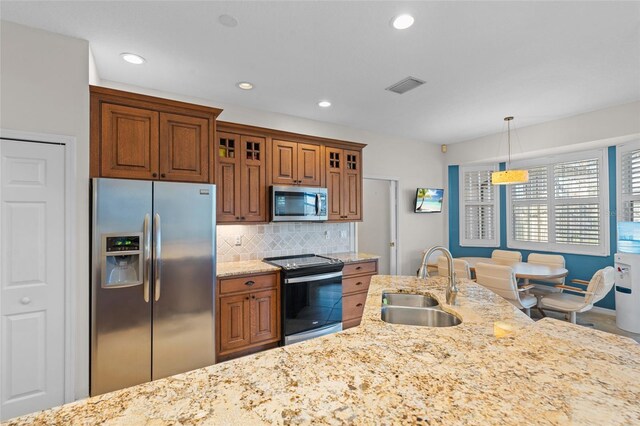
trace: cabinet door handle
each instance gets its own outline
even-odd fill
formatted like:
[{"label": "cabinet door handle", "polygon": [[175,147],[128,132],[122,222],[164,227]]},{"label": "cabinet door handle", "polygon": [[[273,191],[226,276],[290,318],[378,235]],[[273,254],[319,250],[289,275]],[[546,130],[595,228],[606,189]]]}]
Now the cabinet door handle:
[{"label": "cabinet door handle", "polygon": [[364,305],[361,303],[359,303],[355,306],[357,307],[361,307]]},{"label": "cabinet door handle", "polygon": [[362,285],[362,282],[357,282],[356,284],[357,286]]},{"label": "cabinet door handle", "polygon": [[246,220],[246,218],[244,217],[239,218],[242,220]]},{"label": "cabinet door handle", "polygon": [[26,297],[21,298],[20,301],[21,304],[26,305],[30,303],[31,301],[31,299],[30,298],[25,296]]},{"label": "cabinet door handle", "polygon": [[252,295],[251,298],[254,299],[256,298],[255,295]]},{"label": "cabinet door handle", "polygon": [[358,266],[354,269],[359,270],[363,269],[362,268],[361,266]]},{"label": "cabinet door handle", "polygon": [[155,178],[158,176],[157,173],[152,173],[152,177]]},{"label": "cabinet door handle", "polygon": [[256,283],[254,281],[250,280],[244,283],[246,284],[244,285],[248,286],[252,286]]},{"label": "cabinet door handle", "polygon": [[161,175],[161,178],[165,178],[166,176],[163,172]]},{"label": "cabinet door handle", "polygon": [[249,296],[246,296],[245,299],[248,300],[250,299]]}]

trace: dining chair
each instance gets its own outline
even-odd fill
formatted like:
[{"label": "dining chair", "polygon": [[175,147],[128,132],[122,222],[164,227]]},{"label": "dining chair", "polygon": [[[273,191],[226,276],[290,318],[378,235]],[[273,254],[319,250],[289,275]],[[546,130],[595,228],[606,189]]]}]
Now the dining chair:
[{"label": "dining chair", "polygon": [[[560,278],[555,278],[535,280],[533,284],[535,286],[529,291],[539,299],[544,296],[549,294],[561,292],[561,289],[555,287],[556,284],[565,284],[565,277]],[[527,259],[527,263],[546,266],[554,268],[565,268],[565,258],[561,255],[552,255],[536,253],[530,253]],[[553,284],[551,285],[545,285],[547,284]]]},{"label": "dining chair", "polygon": [[[571,324],[576,322],[576,313],[588,311],[594,307],[592,305],[604,298],[612,290],[615,280],[615,269],[609,266],[597,271],[589,281],[575,279],[571,282],[587,286],[586,290],[576,287],[560,284],[556,285],[562,292],[549,294],[541,298],[538,307],[542,310],[546,309],[568,313]],[[567,293],[563,290],[566,290],[576,294]]]},{"label": "dining chair", "polygon": [[532,285],[524,286],[518,288],[517,281],[513,269],[509,266],[484,263],[478,263],[475,268],[476,274],[476,282],[504,298],[520,309],[524,309],[526,314],[530,316],[530,309],[538,304],[535,296],[527,293],[527,290],[533,287]]},{"label": "dining chair", "polygon": [[522,256],[521,252],[517,251],[497,250],[493,250],[491,258],[495,263],[502,265],[511,266],[516,263],[522,262]]},{"label": "dining chair", "polygon": [[[454,271],[457,278],[471,279],[470,266],[468,262],[462,259],[453,259]],[[449,272],[447,258],[444,256],[438,256],[438,276],[448,276]]]}]

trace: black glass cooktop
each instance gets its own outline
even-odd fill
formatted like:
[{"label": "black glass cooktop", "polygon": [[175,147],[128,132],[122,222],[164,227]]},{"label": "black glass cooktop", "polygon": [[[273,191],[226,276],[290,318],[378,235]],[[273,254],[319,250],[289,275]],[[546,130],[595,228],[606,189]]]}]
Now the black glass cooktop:
[{"label": "black glass cooktop", "polygon": [[262,260],[268,263],[280,267],[286,270],[290,270],[302,268],[309,268],[318,266],[333,265],[341,264],[343,262],[337,259],[311,254],[307,254],[303,255],[297,255],[266,258]]}]

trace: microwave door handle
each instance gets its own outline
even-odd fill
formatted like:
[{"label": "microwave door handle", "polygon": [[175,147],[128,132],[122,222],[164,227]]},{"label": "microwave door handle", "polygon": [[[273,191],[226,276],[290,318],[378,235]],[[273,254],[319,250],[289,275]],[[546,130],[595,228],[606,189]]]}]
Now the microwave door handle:
[{"label": "microwave door handle", "polygon": [[318,193],[316,193],[315,198],[315,204],[316,210],[315,215],[318,216],[320,211],[320,194]]}]

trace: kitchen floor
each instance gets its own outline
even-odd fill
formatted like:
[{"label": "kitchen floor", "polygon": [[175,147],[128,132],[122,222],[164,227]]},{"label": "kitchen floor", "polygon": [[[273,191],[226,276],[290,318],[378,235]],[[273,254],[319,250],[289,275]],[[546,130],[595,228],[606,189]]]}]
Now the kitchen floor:
[{"label": "kitchen floor", "polygon": [[[577,324],[591,327],[595,329],[619,335],[629,337],[640,343],[640,334],[628,332],[617,327],[616,324],[616,316],[592,311],[589,311],[577,314]],[[546,311],[545,312],[547,316],[555,319],[564,320],[564,314],[558,312]],[[541,314],[536,309],[532,309],[531,316],[533,320],[538,320],[542,318]]]}]

